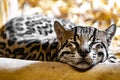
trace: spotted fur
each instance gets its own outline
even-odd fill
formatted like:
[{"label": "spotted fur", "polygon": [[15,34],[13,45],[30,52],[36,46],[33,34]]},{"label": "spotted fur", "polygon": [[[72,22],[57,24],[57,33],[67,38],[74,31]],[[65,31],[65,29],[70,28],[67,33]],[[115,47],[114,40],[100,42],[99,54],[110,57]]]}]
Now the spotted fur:
[{"label": "spotted fur", "polygon": [[[95,28],[91,27],[87,27],[77,26],[69,21],[68,21],[61,19],[53,18],[49,18],[45,16],[37,14],[34,15],[17,17],[11,20],[5,25],[2,28],[0,32],[0,56],[3,57],[14,58],[30,60],[50,61],[60,61],[68,64],[80,69],[85,69],[89,68],[98,63],[108,61],[109,63],[111,58],[113,59],[114,56],[110,57],[112,58],[109,57],[108,48],[110,44],[111,40],[114,35],[116,28],[115,24],[112,25],[104,31],[101,31]],[[114,62],[117,60],[113,60],[110,62]]]}]

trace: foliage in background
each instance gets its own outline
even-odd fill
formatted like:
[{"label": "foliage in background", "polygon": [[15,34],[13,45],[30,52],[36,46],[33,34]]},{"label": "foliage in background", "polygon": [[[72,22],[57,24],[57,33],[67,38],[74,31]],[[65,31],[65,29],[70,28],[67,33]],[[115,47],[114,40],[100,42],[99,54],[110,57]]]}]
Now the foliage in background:
[{"label": "foliage in background", "polygon": [[120,11],[120,5],[119,7],[120,1],[118,0],[19,0],[19,5],[20,3],[19,7],[23,10],[25,6],[25,4],[29,4],[30,7],[35,8],[37,8],[41,9],[37,11],[40,13],[45,14],[49,16],[56,16],[62,18],[60,17],[68,19],[75,23],[86,26],[96,26],[94,27],[98,26],[103,29],[105,26],[105,28],[111,24],[112,23],[116,23],[119,27],[120,25],[120,17],[119,19],[120,13],[119,15]]},{"label": "foliage in background", "polygon": [[[118,0],[4,0],[0,3],[2,3],[1,9],[4,9],[4,12],[0,13],[0,20],[2,21],[3,18],[1,17],[3,13],[6,13],[6,18],[9,17],[7,15],[7,14],[11,14],[11,12],[8,12],[10,6],[14,6],[14,4],[18,4],[17,7],[16,15],[28,14],[39,13],[44,14],[51,17],[56,16],[61,18],[65,18],[70,20],[75,23],[86,26],[92,26],[96,27],[97,26],[102,29],[107,27],[112,23],[116,23],[119,27],[120,25],[120,17],[119,19],[120,13],[120,1]],[[12,1],[16,1],[16,3],[9,3]],[[12,9],[12,13],[14,10],[15,9]],[[3,7],[5,8],[2,8]]]}]

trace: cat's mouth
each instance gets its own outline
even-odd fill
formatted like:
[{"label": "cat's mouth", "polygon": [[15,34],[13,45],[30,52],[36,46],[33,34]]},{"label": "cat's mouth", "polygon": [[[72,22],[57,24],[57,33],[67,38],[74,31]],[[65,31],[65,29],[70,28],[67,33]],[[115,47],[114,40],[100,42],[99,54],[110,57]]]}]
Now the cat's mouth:
[{"label": "cat's mouth", "polygon": [[87,70],[93,66],[94,64],[93,65],[93,60],[91,58],[85,57],[84,58],[82,57],[77,58],[73,57],[69,58],[71,57],[63,57],[58,60],[65,63],[66,63],[80,70]]},{"label": "cat's mouth", "polygon": [[92,67],[93,65],[93,61],[90,59],[75,59],[75,61],[72,61],[74,62],[69,64],[76,68],[83,70],[85,70]]},{"label": "cat's mouth", "polygon": [[82,62],[81,62],[74,64],[74,67],[81,69],[87,69],[91,67],[93,65],[91,63],[84,61]]}]

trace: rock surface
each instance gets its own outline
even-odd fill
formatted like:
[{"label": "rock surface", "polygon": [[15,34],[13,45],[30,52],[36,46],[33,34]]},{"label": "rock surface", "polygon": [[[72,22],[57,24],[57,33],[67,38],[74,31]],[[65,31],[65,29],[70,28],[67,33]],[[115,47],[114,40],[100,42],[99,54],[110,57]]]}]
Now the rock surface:
[{"label": "rock surface", "polygon": [[0,58],[0,80],[119,80],[120,78],[120,64],[104,64],[106,63],[99,64],[91,69],[87,71],[83,72],[82,72],[76,70],[72,67],[66,64],[61,63],[57,62],[41,62],[20,60],[16,59],[12,59]]}]

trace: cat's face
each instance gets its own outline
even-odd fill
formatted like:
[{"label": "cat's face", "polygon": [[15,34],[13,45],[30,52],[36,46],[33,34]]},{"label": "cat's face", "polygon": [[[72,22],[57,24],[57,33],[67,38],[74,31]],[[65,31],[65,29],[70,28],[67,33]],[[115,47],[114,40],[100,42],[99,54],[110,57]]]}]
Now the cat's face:
[{"label": "cat's face", "polygon": [[84,27],[78,26],[74,28],[70,31],[66,30],[57,22],[55,22],[54,26],[57,37],[60,43],[59,47],[58,60],[62,62],[66,63],[75,67],[79,69],[87,69],[97,64],[98,63],[103,62],[107,59],[109,54],[108,53],[108,47],[113,36],[116,30],[116,26],[115,25],[111,25],[109,28],[104,31],[101,31],[95,28],[91,27]]}]

